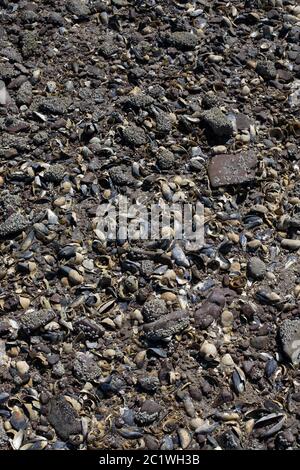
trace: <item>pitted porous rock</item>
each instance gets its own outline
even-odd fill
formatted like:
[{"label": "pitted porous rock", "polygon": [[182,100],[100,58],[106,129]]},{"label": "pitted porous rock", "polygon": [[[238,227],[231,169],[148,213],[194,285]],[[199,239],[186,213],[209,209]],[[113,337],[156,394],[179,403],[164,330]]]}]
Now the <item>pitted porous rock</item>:
[{"label": "pitted porous rock", "polygon": [[51,399],[48,406],[47,418],[49,422],[54,428],[57,434],[61,439],[66,440],[68,439],[70,435],[77,434],[81,433],[81,424],[79,419],[77,413],[70,403],[62,396],[58,396]]},{"label": "pitted porous rock", "polygon": [[267,61],[265,62],[258,62],[256,67],[256,71],[263,79],[268,80],[276,79],[277,71],[273,63],[274,62]]},{"label": "pitted porous rock", "polygon": [[3,238],[11,236],[21,232],[22,231],[26,229],[27,229],[30,224],[30,223],[27,217],[19,213],[15,213],[8,217],[5,221],[0,224],[0,238]]},{"label": "pitted porous rock", "polygon": [[31,104],[32,100],[32,95],[33,97],[32,90],[32,86],[30,82],[29,81],[25,81],[20,87],[17,94],[17,98],[16,101],[18,105],[20,105],[24,104],[29,106]]},{"label": "pitted porous rock", "polygon": [[172,129],[172,121],[170,115],[166,112],[160,111],[155,113],[156,125],[156,131],[161,134],[165,134],[169,133]]},{"label": "pitted porous rock", "polygon": [[17,208],[21,205],[22,201],[21,197],[17,194],[13,194],[6,192],[1,196],[0,203],[3,208],[4,214],[8,214],[16,211]]},{"label": "pitted porous rock", "polygon": [[28,138],[29,137],[23,137],[19,135],[13,135],[6,133],[2,134],[1,133],[0,148],[0,157],[5,156],[5,150],[9,150],[14,149],[19,152],[26,151],[28,148],[29,143]]},{"label": "pitted porous rock", "polygon": [[80,0],[68,0],[66,5],[69,12],[76,16],[81,20],[85,20],[88,19],[88,18],[91,13],[90,9],[84,1]]},{"label": "pitted porous rock", "polygon": [[160,383],[158,378],[155,376],[146,376],[138,379],[138,383],[143,390],[150,393],[154,393],[157,389],[158,388]]},{"label": "pitted porous rock", "polygon": [[206,111],[202,114],[202,118],[205,125],[214,135],[218,137],[222,137],[228,139],[233,135],[233,127],[231,122],[221,110],[220,108],[214,107]]},{"label": "pitted porous rock", "polygon": [[47,181],[55,183],[59,183],[63,178],[65,173],[65,168],[63,165],[59,164],[52,164],[44,173],[44,179]]},{"label": "pitted porous rock", "polygon": [[42,100],[39,106],[39,109],[43,112],[49,114],[57,115],[61,115],[66,114],[67,110],[65,102],[61,99],[54,97],[50,97],[52,98],[47,98]]},{"label": "pitted porous rock", "polygon": [[95,360],[93,355],[90,353],[84,353],[79,352],[76,355],[73,367],[74,372],[76,376],[79,380],[88,381],[93,381],[97,380],[100,376],[102,371]]},{"label": "pitted porous rock", "polygon": [[164,149],[159,149],[159,153],[157,159],[157,166],[162,170],[167,170],[173,167],[175,160],[174,155],[170,150],[166,149],[162,148]]},{"label": "pitted porous rock", "polygon": [[104,334],[105,330],[101,325],[97,324],[94,320],[87,318],[82,318],[75,321],[74,326],[74,331],[78,334],[82,334],[84,338],[88,339],[89,340],[96,340]]},{"label": "pitted porous rock", "polygon": [[149,107],[154,101],[154,99],[150,96],[143,93],[137,93],[139,94],[134,94],[129,96],[124,102],[124,106],[126,107],[130,107],[138,109],[142,108],[143,109]]},{"label": "pitted porous rock", "polygon": [[138,424],[142,425],[142,426],[151,424],[152,423],[157,420],[162,410],[163,409],[161,405],[152,400],[146,400],[142,405],[139,412],[136,413],[135,420]]},{"label": "pitted porous rock", "polygon": [[159,298],[152,298],[154,299],[147,300],[143,306],[142,312],[145,322],[149,323],[158,320],[162,315],[166,315],[167,313],[167,307],[165,301]]},{"label": "pitted porous rock", "polygon": [[173,33],[167,33],[163,35],[162,36],[162,40],[164,44],[174,47],[180,50],[190,50],[195,49],[199,41],[199,37],[195,34],[183,31],[177,31]]},{"label": "pitted porous rock", "polygon": [[188,315],[185,311],[178,310],[178,311],[165,315],[158,320],[148,324],[144,326],[144,332],[148,340],[153,341],[157,341],[168,340],[169,338],[185,329],[190,323],[190,319]]},{"label": "pitted porous rock", "polygon": [[300,320],[285,320],[280,327],[279,332],[283,350],[288,357],[294,365],[298,365],[300,362]]},{"label": "pitted porous rock", "polygon": [[20,321],[23,329],[26,333],[30,333],[44,326],[54,319],[56,315],[54,311],[45,309],[39,310],[30,309],[21,316]]},{"label": "pitted porous rock", "polygon": [[121,165],[110,168],[109,173],[113,183],[118,186],[122,186],[129,185],[133,183],[133,178],[131,170],[125,165]]},{"label": "pitted porous rock", "polygon": [[123,128],[123,137],[126,143],[133,146],[140,146],[146,143],[147,142],[147,138],[145,132],[141,127],[137,127],[136,125],[132,124],[128,126]]}]

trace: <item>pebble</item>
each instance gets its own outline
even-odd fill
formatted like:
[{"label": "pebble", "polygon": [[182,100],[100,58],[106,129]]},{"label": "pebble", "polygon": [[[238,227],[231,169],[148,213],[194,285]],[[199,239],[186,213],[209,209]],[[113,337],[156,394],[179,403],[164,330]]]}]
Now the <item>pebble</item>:
[{"label": "pebble", "polygon": [[63,100],[59,98],[53,97],[51,98],[43,99],[40,104],[39,107],[40,111],[51,115],[62,115],[66,114],[67,110],[67,108]]},{"label": "pebble", "polygon": [[259,258],[258,257],[254,257],[249,260],[249,261],[247,265],[248,273],[251,278],[256,279],[263,279],[265,275],[266,271],[266,266],[264,262]]},{"label": "pebble", "polygon": [[16,363],[16,367],[20,375],[26,375],[28,372],[30,368],[26,361],[19,361]]},{"label": "pebble", "polygon": [[232,312],[231,312],[228,310],[224,310],[221,315],[221,322],[223,326],[230,326],[233,322],[234,318]]},{"label": "pebble", "polygon": [[280,337],[282,344],[283,351],[294,365],[299,365],[300,361],[300,320],[284,320],[279,330]]},{"label": "pebble", "polygon": [[265,61],[267,62],[258,62],[256,67],[256,71],[260,76],[266,80],[272,80],[276,78],[277,72],[277,71],[273,63],[269,61]]},{"label": "pebble", "polygon": [[76,15],[80,20],[84,20],[88,19],[88,18],[91,13],[90,9],[87,5],[83,0],[67,0],[66,4],[68,11],[74,15]]},{"label": "pebble", "polygon": [[300,247],[300,240],[294,239],[282,239],[281,242],[281,246],[286,249],[292,251],[297,251]]}]

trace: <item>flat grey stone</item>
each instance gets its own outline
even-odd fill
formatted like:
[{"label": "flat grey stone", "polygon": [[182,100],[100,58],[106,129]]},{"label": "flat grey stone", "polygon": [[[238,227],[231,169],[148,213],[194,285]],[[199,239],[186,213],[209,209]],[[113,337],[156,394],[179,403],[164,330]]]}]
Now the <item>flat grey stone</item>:
[{"label": "flat grey stone", "polygon": [[222,186],[244,183],[255,179],[255,170],[257,163],[257,159],[253,152],[243,152],[245,153],[233,154],[221,154],[214,157],[211,160],[208,167],[208,173],[211,185],[214,188]]}]

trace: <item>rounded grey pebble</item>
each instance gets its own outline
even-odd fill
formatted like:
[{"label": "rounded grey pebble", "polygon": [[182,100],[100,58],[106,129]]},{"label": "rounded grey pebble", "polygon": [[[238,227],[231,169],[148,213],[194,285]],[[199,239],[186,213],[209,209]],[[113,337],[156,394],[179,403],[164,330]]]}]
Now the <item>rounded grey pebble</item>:
[{"label": "rounded grey pebble", "polygon": [[249,277],[253,278],[254,279],[261,279],[265,276],[266,270],[266,265],[261,259],[257,257],[254,257],[249,260],[247,267]]}]

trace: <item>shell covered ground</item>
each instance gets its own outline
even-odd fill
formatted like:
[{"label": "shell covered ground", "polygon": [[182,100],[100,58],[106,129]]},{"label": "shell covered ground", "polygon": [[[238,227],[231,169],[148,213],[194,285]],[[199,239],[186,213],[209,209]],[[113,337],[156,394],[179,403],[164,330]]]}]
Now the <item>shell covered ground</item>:
[{"label": "shell covered ground", "polygon": [[[198,1],[172,0],[72,0],[18,1],[0,0],[0,449],[197,449],[298,449],[300,444],[300,324],[299,311],[300,149],[300,6],[293,0]],[[115,208],[122,196],[136,205],[127,215],[133,223],[139,219],[139,209],[153,204],[162,207],[202,204],[204,240],[191,248],[186,240],[175,239],[173,227],[156,239],[138,239],[138,229],[129,237],[109,239],[100,222],[103,207]]]}]

